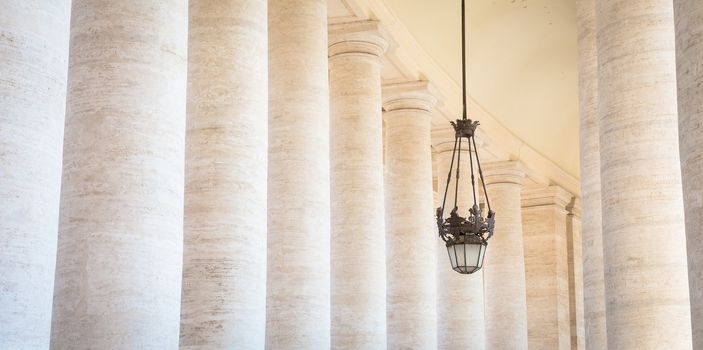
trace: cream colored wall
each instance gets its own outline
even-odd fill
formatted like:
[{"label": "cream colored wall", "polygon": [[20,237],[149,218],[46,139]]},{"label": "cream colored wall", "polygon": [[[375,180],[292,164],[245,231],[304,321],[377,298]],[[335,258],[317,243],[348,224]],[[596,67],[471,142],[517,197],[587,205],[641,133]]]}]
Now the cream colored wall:
[{"label": "cream colored wall", "polygon": [[[572,175],[578,176],[578,140],[576,16],[574,0],[498,0],[494,1],[468,0],[467,5],[467,61],[469,94],[499,122],[519,138]],[[461,78],[460,49],[460,0],[385,0],[392,10],[437,64],[459,83]]]}]

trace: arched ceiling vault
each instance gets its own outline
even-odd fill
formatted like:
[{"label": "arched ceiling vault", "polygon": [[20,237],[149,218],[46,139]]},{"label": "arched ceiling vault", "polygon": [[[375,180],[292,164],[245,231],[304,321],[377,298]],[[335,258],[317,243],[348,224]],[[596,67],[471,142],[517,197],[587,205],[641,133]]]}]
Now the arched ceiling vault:
[{"label": "arched ceiling vault", "polygon": [[[520,160],[527,166],[529,185],[558,185],[575,194],[579,194],[578,169],[578,127],[577,54],[575,0],[468,0],[468,37],[467,60],[469,86],[469,113],[482,124],[478,137],[482,139],[482,160]],[[329,24],[378,19],[393,44],[385,56],[382,75],[384,84],[428,80],[439,94],[440,101],[433,116],[433,140],[445,140],[449,128],[448,121],[459,117],[461,112],[461,59],[460,0],[328,0]]]},{"label": "arched ceiling vault", "polygon": [[[573,176],[578,176],[578,105],[576,21],[575,0],[468,0],[467,33],[468,37],[467,60],[470,96],[504,126],[522,140]],[[460,0],[386,0],[392,10],[432,58],[453,78],[460,79]]]}]

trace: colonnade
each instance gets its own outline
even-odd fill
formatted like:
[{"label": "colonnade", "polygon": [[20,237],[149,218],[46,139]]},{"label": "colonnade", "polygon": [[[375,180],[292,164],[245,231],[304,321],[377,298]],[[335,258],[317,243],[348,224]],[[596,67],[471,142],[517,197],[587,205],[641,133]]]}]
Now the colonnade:
[{"label": "colonnade", "polygon": [[[703,277],[701,266],[701,219],[700,180],[703,168],[700,158],[700,112],[703,99],[698,82],[702,73],[698,66],[702,59],[703,5],[699,1],[659,0],[630,1],[622,0],[585,0],[578,2],[582,193],[583,212],[584,304],[586,343],[587,349],[654,348],[662,346],[684,349],[703,347],[703,315],[700,308]],[[651,331],[659,325],[666,326],[667,332]]]},{"label": "colonnade", "polygon": [[327,25],[326,0],[232,0],[216,2],[194,0],[9,1],[0,14],[0,256],[0,348],[55,349],[213,348],[270,349],[559,349],[652,348],[661,343],[677,349],[703,347],[700,222],[702,163],[699,126],[702,97],[698,83],[703,52],[703,6],[695,0],[578,0],[582,198],[554,184],[528,184],[528,166],[514,159],[483,164],[486,185],[498,223],[482,272],[465,277],[452,271],[432,221],[432,160],[435,156],[438,193],[443,193],[451,156],[451,133],[432,141],[432,114],[440,96],[428,81],[382,84],[382,58],[392,40],[376,20]]}]

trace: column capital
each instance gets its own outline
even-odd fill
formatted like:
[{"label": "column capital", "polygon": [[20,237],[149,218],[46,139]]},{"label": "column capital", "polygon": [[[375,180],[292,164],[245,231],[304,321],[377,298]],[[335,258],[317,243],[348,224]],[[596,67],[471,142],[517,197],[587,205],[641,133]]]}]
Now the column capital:
[{"label": "column capital", "polygon": [[556,206],[561,209],[566,210],[567,206],[572,202],[574,195],[557,185],[551,185],[553,186],[541,187],[532,187],[524,189],[521,194],[522,199],[521,202],[523,208],[545,206]]},{"label": "column capital", "polygon": [[570,215],[572,215],[579,218],[581,217],[581,199],[578,197],[574,197],[573,201],[571,203],[567,208],[568,212],[569,211]]},{"label": "column capital", "polygon": [[500,161],[498,162],[491,162],[482,165],[482,171],[486,185],[489,185],[503,183],[507,183],[519,185],[522,185],[525,178],[525,167],[520,161]]},{"label": "column capital", "polygon": [[382,87],[383,93],[383,107],[386,112],[411,109],[417,110],[421,110],[429,112],[438,102],[441,96],[434,86],[427,81],[414,81],[392,84],[387,84]]},{"label": "column capital", "polygon": [[328,44],[329,50],[328,54],[330,59],[348,55],[363,56],[369,56],[378,58],[382,57],[388,48],[390,40],[388,35],[381,25],[379,21],[367,20],[363,21],[348,22],[332,24],[328,26]]}]

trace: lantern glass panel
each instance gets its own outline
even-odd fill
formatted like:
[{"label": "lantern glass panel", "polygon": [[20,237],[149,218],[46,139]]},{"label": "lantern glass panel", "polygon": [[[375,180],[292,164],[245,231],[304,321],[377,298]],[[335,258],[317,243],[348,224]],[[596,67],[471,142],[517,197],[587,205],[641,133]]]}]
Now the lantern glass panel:
[{"label": "lantern glass panel", "polygon": [[456,271],[463,274],[470,274],[478,270],[482,267],[487,245],[477,242],[473,242],[471,243],[463,243],[451,244],[447,246],[448,253],[452,267]]},{"label": "lantern glass panel", "polygon": [[456,270],[457,266],[456,254],[456,250],[455,245],[452,245],[447,247],[448,253],[449,253],[449,257],[452,268]]},{"label": "lantern glass panel", "polygon": [[456,263],[457,267],[461,268],[466,266],[466,256],[464,246],[463,244],[457,244],[453,246],[456,251],[456,258],[457,262]]},{"label": "lantern glass panel", "polygon": [[472,269],[477,266],[480,255],[482,245],[478,244],[464,244],[466,255],[467,260],[465,264],[468,268]]}]

